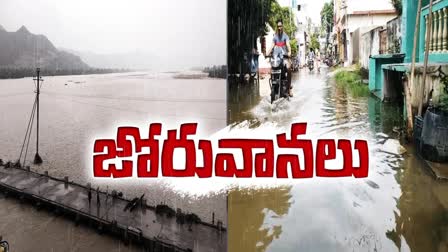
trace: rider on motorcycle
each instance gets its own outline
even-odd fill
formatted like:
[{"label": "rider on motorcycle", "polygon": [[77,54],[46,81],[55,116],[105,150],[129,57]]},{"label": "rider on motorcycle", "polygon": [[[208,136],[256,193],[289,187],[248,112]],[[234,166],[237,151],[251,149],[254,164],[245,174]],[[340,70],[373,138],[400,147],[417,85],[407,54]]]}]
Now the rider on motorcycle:
[{"label": "rider on motorcycle", "polygon": [[315,66],[315,60],[316,56],[313,49],[311,47],[310,49],[307,56],[307,65],[311,72],[312,68],[313,70]]},{"label": "rider on motorcycle", "polygon": [[308,60],[313,60],[313,62],[315,58],[315,54],[313,49],[311,48],[308,54]]},{"label": "rider on motorcycle", "polygon": [[273,40],[273,44],[269,51],[268,51],[267,55],[271,55],[272,52],[275,46],[282,47],[283,51],[288,57],[287,59],[284,59],[288,73],[287,75],[288,77],[287,82],[288,84],[289,96],[292,97],[292,87],[291,83],[292,73],[291,65],[292,65],[290,60],[291,58],[291,48],[289,38],[287,34],[283,32],[283,21],[278,19],[277,24],[277,30],[274,36]]}]

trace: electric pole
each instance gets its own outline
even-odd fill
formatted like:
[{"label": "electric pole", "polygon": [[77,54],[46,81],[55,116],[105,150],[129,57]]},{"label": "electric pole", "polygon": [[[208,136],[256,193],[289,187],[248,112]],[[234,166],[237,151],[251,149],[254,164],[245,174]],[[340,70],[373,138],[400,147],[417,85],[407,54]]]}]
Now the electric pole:
[{"label": "electric pole", "polygon": [[34,164],[40,164],[43,162],[42,159],[39,154],[39,104],[40,86],[40,82],[43,81],[40,75],[40,68],[37,68],[36,71],[37,76],[35,77],[37,78],[33,79],[37,81],[36,98],[36,112],[37,116],[36,133],[36,152],[34,160]]}]

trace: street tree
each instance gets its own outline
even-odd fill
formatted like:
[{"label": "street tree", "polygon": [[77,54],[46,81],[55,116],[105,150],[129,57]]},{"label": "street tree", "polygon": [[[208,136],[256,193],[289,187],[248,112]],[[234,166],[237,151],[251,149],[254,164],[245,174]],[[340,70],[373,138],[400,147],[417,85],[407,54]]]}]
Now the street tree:
[{"label": "street tree", "polygon": [[292,10],[288,7],[281,7],[278,2],[274,1],[271,4],[271,13],[268,21],[270,26],[274,29],[276,28],[278,19],[283,21],[283,29],[285,33],[289,36],[291,45],[291,52],[293,56],[297,55],[298,48],[298,44],[295,38],[295,34],[297,30],[297,26],[295,25],[294,18]]},{"label": "street tree", "polygon": [[318,33],[312,33],[310,37],[310,43],[309,48],[313,50],[314,52],[317,48],[318,51],[320,48],[320,46]]},{"label": "street tree", "polygon": [[326,2],[323,7],[320,14],[321,14],[321,18],[322,28],[326,34],[326,47],[328,47],[329,43],[329,38],[332,28],[334,25],[334,4],[333,0],[329,1],[331,2]]}]

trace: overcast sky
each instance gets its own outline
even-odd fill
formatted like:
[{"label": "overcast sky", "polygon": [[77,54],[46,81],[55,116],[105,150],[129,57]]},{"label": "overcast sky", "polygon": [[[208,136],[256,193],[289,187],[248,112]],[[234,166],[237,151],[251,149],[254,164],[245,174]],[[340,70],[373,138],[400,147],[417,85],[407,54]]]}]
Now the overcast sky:
[{"label": "overcast sky", "polygon": [[308,5],[308,10],[310,17],[315,24],[320,24],[321,22],[321,17],[320,13],[323,7],[325,2],[331,2],[328,0],[304,0],[304,3]]},{"label": "overcast sky", "polygon": [[[322,21],[321,20],[320,12],[325,2],[330,2],[330,0],[296,0],[296,3],[299,4],[306,6],[305,8],[307,12],[308,13],[304,14],[311,18],[313,23],[318,24]],[[291,6],[293,1],[291,0],[277,0],[281,6]]]},{"label": "overcast sky", "polygon": [[104,54],[118,53],[139,52],[153,53],[159,56],[169,57],[176,61],[183,62],[190,62],[191,66],[218,64],[226,64],[226,1],[222,0],[127,0],[23,0],[0,0],[0,23],[7,31],[16,31],[20,26],[25,25],[31,33],[46,35],[55,46],[80,51],[86,51]]}]

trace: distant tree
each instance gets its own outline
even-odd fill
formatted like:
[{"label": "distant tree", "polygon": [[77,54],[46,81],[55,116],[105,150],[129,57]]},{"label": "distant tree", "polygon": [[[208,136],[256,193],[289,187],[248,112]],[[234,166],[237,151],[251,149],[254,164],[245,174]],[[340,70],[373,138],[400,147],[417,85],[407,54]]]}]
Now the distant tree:
[{"label": "distant tree", "polygon": [[[77,69],[62,69],[46,68],[42,68],[41,71],[42,76],[50,76],[73,75],[80,75],[97,74],[116,73],[123,72],[127,72],[132,71],[127,69],[103,69],[99,68]],[[0,79],[9,79],[29,77],[33,77],[36,72],[36,68],[28,68],[6,67],[0,67]]]},{"label": "distant tree", "polygon": [[291,53],[293,57],[296,56],[297,56],[298,50],[298,43],[296,39],[294,38],[290,40],[291,51],[292,51]]},{"label": "distant tree", "polygon": [[323,27],[324,27],[328,33],[332,31],[331,30],[334,25],[334,4],[333,0],[329,1],[331,2],[326,2],[323,7],[320,13],[321,15],[322,28]]},{"label": "distant tree", "polygon": [[310,44],[309,48],[315,51],[316,49],[319,50],[320,48],[319,38],[318,33],[312,33],[310,37]]},{"label": "distant tree", "polygon": [[329,41],[329,37],[332,29],[334,25],[334,1],[332,0],[330,2],[326,2],[323,7],[320,14],[321,14],[321,18],[322,28],[323,30],[326,34],[326,47],[328,47]]},{"label": "distant tree", "polygon": [[275,1],[274,0],[271,4],[271,14],[269,18],[269,24],[272,28],[276,29],[278,19],[283,21],[283,27],[284,31],[289,37],[294,38],[295,32],[297,31],[297,27],[293,21],[294,20],[292,10],[288,7],[282,7]]},{"label": "distant tree", "polygon": [[283,21],[283,27],[284,31],[290,38],[291,48],[291,52],[293,56],[297,55],[298,47],[297,49],[297,44],[298,44],[295,38],[295,34],[297,30],[297,26],[295,25],[293,13],[289,7],[282,7],[278,4],[279,3],[275,1],[271,3],[271,14],[269,18],[269,25],[274,29],[276,28],[278,19]]},{"label": "distant tree", "polygon": [[220,78],[224,79],[227,78],[227,66],[223,65],[221,66],[205,67],[203,70],[203,72],[208,73],[208,76],[212,78]]}]

